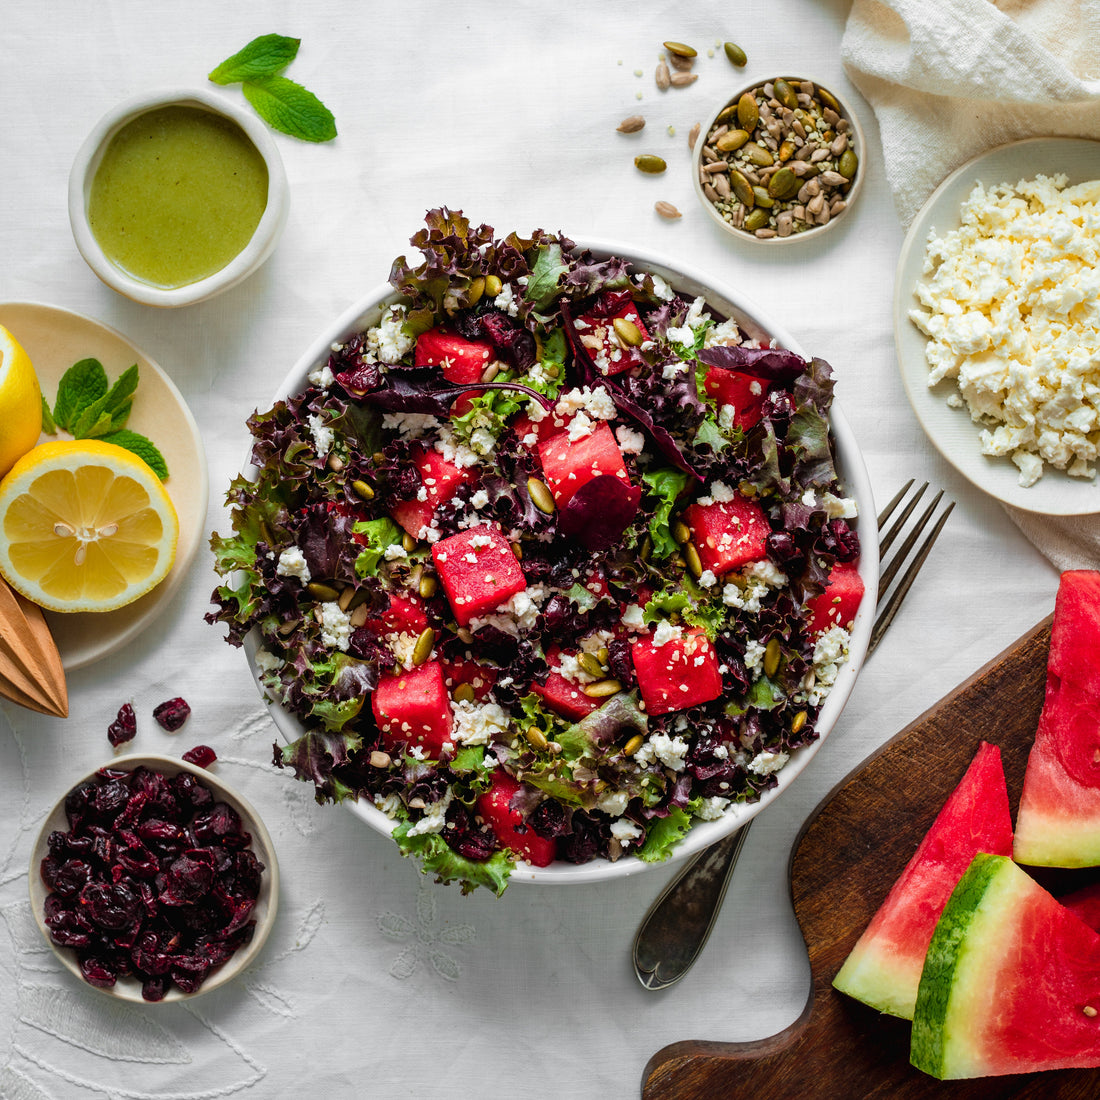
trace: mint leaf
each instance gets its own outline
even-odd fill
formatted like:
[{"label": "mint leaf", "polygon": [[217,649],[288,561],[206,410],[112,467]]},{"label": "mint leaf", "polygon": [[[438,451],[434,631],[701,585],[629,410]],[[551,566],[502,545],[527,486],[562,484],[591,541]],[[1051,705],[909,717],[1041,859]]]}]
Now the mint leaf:
[{"label": "mint leaf", "polygon": [[169,475],[167,464],[159,449],[146,437],[129,429],[110,432],[100,437],[103,442],[112,443],[134,453],[146,463],[163,482]]},{"label": "mint leaf", "polygon": [[131,411],[133,394],[135,393],[139,379],[138,364],[134,364],[119,377],[106,395],[104,411],[110,415],[115,429],[123,429]]},{"label": "mint leaf", "polygon": [[297,55],[300,39],[273,34],[256,37],[241,50],[224,61],[208,74],[208,79],[217,84],[226,85],[282,72]]},{"label": "mint leaf", "polygon": [[113,423],[109,413],[100,410],[97,417],[93,407],[80,414],[73,429],[74,438],[81,439],[92,439],[99,438],[112,431]]},{"label": "mint leaf", "polygon": [[44,395],[41,396],[42,420],[42,430],[45,434],[54,435],[57,433],[57,427],[49,405]]},{"label": "mint leaf", "polygon": [[108,378],[102,365],[97,359],[89,358],[76,363],[66,371],[59,382],[57,399],[53,411],[53,419],[58,426],[70,431],[79,413],[108,393]]},{"label": "mint leaf", "polygon": [[333,115],[313,94],[300,85],[282,76],[267,76],[245,81],[241,87],[246,98],[263,120],[276,130],[306,141],[323,142],[335,138],[337,133]]}]

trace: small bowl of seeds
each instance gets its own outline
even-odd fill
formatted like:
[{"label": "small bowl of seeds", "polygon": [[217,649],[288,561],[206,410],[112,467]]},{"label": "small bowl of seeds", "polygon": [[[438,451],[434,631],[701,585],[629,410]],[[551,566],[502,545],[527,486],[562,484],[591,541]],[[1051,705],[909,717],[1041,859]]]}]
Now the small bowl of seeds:
[{"label": "small bowl of seeds", "polygon": [[856,198],[862,186],[863,133],[857,118],[839,96],[812,80],[793,76],[754,81],[724,102],[701,131],[693,152],[694,187],[708,215],[732,237],[769,244],[784,243],[819,235],[839,222]]}]

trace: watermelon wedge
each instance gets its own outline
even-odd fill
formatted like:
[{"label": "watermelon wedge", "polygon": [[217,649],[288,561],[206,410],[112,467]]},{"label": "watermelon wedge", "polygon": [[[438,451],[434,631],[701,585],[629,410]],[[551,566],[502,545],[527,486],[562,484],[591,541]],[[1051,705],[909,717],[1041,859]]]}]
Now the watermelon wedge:
[{"label": "watermelon wedge", "polygon": [[1067,571],[1061,576],[1053,618],[1044,705],[1026,769],[1017,820],[1014,856],[1018,862],[1034,866],[1079,867],[1100,865],[1100,571]]},{"label": "watermelon wedge", "polygon": [[940,1080],[1100,1066],[1100,936],[1056,900],[1007,857],[979,853],[952,894],[934,931],[920,982],[911,1035],[911,1063]]},{"label": "watermelon wedge", "polygon": [[834,987],[882,1012],[912,1020],[924,958],[937,921],[951,893],[978,851],[1011,855],[1012,829],[1006,784],[999,747],[983,742],[960,783],[955,788],[912,857],[834,979]]}]

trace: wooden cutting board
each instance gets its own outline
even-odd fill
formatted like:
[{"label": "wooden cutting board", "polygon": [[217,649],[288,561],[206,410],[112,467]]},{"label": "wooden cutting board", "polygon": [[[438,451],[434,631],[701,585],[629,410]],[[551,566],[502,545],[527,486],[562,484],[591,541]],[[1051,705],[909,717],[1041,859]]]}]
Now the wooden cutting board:
[{"label": "wooden cutting board", "polygon": [[[941,1083],[908,1065],[910,1023],[878,1013],[832,989],[832,979],[985,739],[1001,748],[1013,817],[1043,698],[1050,623],[1048,618],[911,724],[838,785],[817,808],[795,842],[789,867],[794,910],[808,948],[813,988],[800,1018],[785,1031],[761,1041],[735,1044],[707,1041],[685,1041],[663,1048],[648,1062],[643,1075],[643,1100],[835,1100],[935,1100],[939,1098],[995,1098],[999,1100],[1094,1100],[1100,1096],[1100,1070],[1077,1070]],[[1035,873],[1056,895],[1100,878],[1100,869]]]}]

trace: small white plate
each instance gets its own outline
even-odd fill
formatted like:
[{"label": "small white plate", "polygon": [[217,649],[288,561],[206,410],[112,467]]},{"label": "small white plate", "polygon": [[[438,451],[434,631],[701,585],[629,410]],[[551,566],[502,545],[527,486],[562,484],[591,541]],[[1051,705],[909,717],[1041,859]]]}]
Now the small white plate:
[{"label": "small white plate", "polygon": [[1013,184],[1036,176],[1066,174],[1071,185],[1100,177],[1100,142],[1070,138],[1034,138],[998,147],[966,163],[946,178],[926,202],[911,225],[902,247],[896,273],[894,308],[895,340],[902,380],[914,412],[932,443],[953,466],[976,486],[1002,502],[1028,512],[1051,515],[1082,515],[1100,512],[1100,479],[1073,478],[1046,463],[1042,479],[1027,489],[1018,484],[1019,471],[1009,457],[991,457],[981,454],[978,425],[972,421],[967,408],[949,408],[945,399],[958,388],[948,379],[931,389],[927,386],[928,368],[924,353],[928,339],[908,318],[909,311],[919,305],[914,290],[921,280],[927,237],[932,230],[938,237],[961,226],[960,209],[978,181],[988,186],[1004,183]]},{"label": "small white plate", "polygon": [[[60,614],[46,611],[45,615],[67,671],[72,671],[104,657],[132,640],[164,610],[182,582],[202,540],[209,493],[207,462],[199,429],[179,390],[159,365],[118,331],[80,314],[46,304],[23,302],[0,303],[0,324],[8,329],[29,354],[47,401],[53,406],[61,376],[79,359],[98,358],[111,382],[136,362],[139,368],[139,383],[127,427],[150,438],[164,456],[170,474],[164,485],[178,513],[180,530],[175,560],[167,577],[157,587],[134,602],[113,612]],[[56,436],[42,435],[41,441],[68,437],[63,431]]]},{"label": "small white plate", "polygon": [[[202,768],[182,760],[160,755],[131,754],[106,761],[101,767],[131,772],[141,765],[171,777],[185,771],[196,776],[211,792],[216,800],[229,804],[240,816],[243,829],[251,835],[251,851],[264,866],[259,893],[251,916],[256,922],[252,939],[218,967],[212,970],[196,991],[187,994],[172,983],[161,1002],[144,1001],[140,982],[133,976],[122,977],[110,988],[88,986],[117,999],[143,1004],[171,1003],[194,998],[224,985],[249,965],[259,954],[274,924],[278,904],[280,873],[273,842],[263,822],[254,808],[219,777]],[[68,831],[69,825],[64,803],[69,791],[96,776],[98,768],[72,782],[46,818],[33,847],[29,873],[29,893],[34,918],[46,940],[64,966],[83,982],[75,950],[54,944],[44,920],[44,905],[48,892],[40,873],[41,862],[48,852],[48,838],[53,831]]]}]

